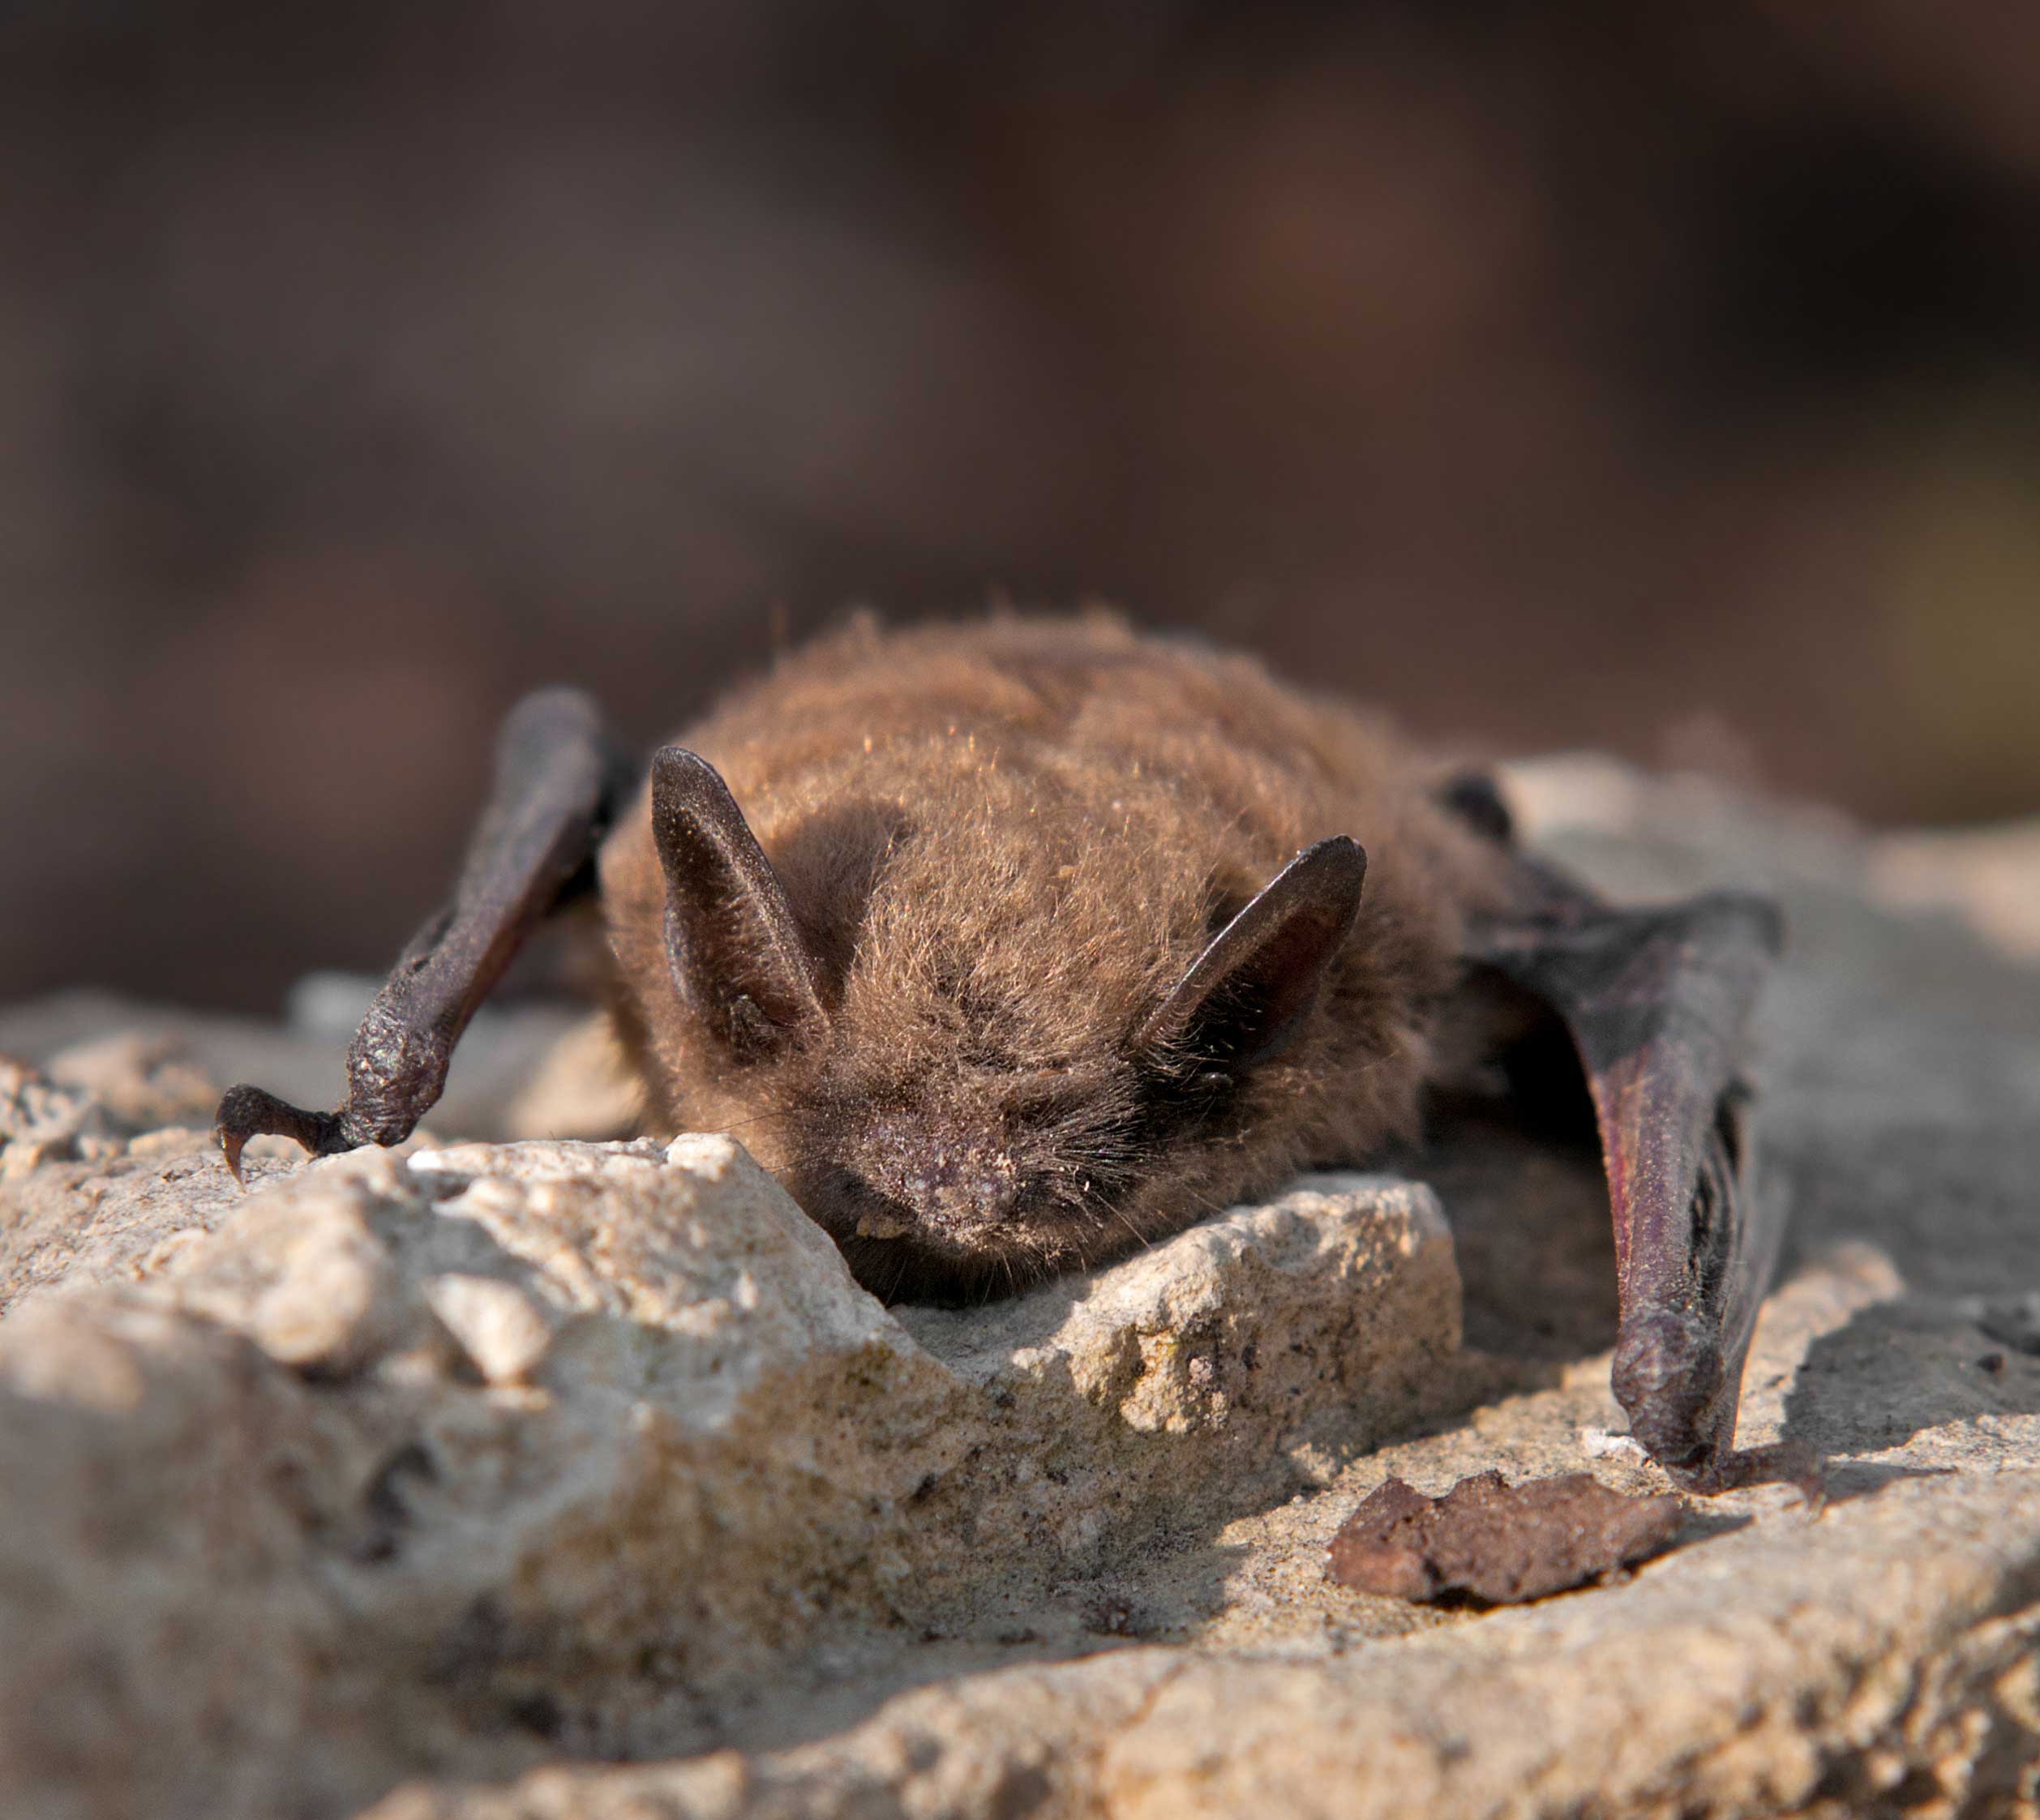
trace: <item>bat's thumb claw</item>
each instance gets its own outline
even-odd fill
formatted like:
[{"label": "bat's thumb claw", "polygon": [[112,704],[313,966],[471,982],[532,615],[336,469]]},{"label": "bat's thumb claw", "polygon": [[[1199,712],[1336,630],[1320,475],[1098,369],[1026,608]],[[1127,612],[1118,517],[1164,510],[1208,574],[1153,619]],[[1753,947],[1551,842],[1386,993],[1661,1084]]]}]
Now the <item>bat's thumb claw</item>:
[{"label": "bat's thumb claw", "polygon": [[242,1158],[246,1142],[255,1135],[271,1134],[289,1137],[315,1155],[327,1152],[342,1122],[337,1115],[306,1111],[284,1102],[259,1088],[244,1084],[231,1087],[223,1096],[216,1115],[216,1128],[225,1164],[237,1182],[246,1188]]},{"label": "bat's thumb claw", "polygon": [[225,1166],[238,1186],[245,1192],[246,1184],[242,1167],[241,1154],[246,1141],[245,1138],[223,1128],[217,1128],[216,1133]]},{"label": "bat's thumb claw", "polygon": [[242,1165],[242,1153],[248,1139],[270,1128],[273,1121],[267,1116],[277,1103],[263,1090],[245,1085],[231,1087],[222,1098],[216,1115],[215,1133],[225,1166],[243,1191],[246,1186]]},{"label": "bat's thumb claw", "polygon": [[1707,1494],[1734,1490],[1763,1484],[1782,1484],[1797,1494],[1809,1520],[1821,1515],[1828,1499],[1825,1459],[1811,1446],[1796,1441],[1781,1441],[1746,1450],[1725,1451],[1711,1461],[1702,1472],[1687,1478],[1688,1488]]}]

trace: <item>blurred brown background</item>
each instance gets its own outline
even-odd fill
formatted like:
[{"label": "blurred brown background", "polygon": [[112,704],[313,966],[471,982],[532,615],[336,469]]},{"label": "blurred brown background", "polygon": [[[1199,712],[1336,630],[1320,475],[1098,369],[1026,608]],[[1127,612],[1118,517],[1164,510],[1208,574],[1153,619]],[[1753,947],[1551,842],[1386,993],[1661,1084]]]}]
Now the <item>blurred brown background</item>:
[{"label": "blurred brown background", "polygon": [[1732,772],[1888,820],[1985,818],[2040,806],[2040,17],[2021,3],[1809,8],[1780,0],[1569,9],[1434,1],[1376,7],[732,0],[563,6],[551,0],[322,9],[14,0],[0,15],[0,999],[88,980],[191,1001],[266,1007],[307,966],[383,967],[448,878],[502,706],[540,680],[585,681],[646,742],[682,722],[726,677],[855,600],[896,614],[1094,597],[1258,646],[1291,673],[1395,704],[1416,727],[1513,749],[1580,744]]}]

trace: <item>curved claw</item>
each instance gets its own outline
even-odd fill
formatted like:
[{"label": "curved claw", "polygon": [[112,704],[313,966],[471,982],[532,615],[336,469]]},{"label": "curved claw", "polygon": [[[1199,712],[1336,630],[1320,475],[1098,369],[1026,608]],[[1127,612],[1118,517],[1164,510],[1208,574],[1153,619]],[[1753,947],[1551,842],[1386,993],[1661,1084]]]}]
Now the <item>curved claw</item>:
[{"label": "curved claw", "polygon": [[238,1185],[246,1186],[240,1158],[246,1141],[255,1135],[281,1135],[297,1141],[314,1156],[331,1154],[354,1146],[345,1114],[309,1111],[291,1105],[258,1087],[242,1083],[229,1089],[221,1099],[216,1116],[216,1127],[224,1161]]}]

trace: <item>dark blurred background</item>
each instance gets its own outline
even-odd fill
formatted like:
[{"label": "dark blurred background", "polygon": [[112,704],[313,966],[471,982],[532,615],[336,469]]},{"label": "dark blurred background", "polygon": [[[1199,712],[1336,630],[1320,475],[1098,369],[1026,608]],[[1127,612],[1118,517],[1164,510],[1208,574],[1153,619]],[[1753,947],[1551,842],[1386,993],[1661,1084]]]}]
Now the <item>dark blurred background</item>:
[{"label": "dark blurred background", "polygon": [[541,680],[584,681],[645,741],[679,724],[726,679],[856,601],[895,615],[1095,598],[1257,646],[1290,673],[1393,704],[1415,728],[1511,750],[1589,744],[1831,799],[1875,820],[1982,819],[2040,807],[2040,16],[2026,3],[1375,6],[722,0],[283,8],[245,1],[11,0],[0,19],[0,999],[86,980],[196,1002],[267,1008],[308,966],[381,969],[448,880],[504,704]]}]

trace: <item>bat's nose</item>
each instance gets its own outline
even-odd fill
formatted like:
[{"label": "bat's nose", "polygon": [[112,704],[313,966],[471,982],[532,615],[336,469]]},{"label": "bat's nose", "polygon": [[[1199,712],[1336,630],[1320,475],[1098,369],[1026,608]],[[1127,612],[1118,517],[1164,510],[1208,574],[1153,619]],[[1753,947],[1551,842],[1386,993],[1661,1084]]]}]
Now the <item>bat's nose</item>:
[{"label": "bat's nose", "polygon": [[874,1189],[929,1228],[955,1233],[998,1223],[1010,1213],[1022,1184],[1019,1167],[996,1133],[960,1119],[904,1114],[875,1119],[859,1147],[859,1172]]},{"label": "bat's nose", "polygon": [[911,1201],[929,1218],[944,1225],[962,1226],[999,1219],[1009,1210],[1017,1184],[1009,1158],[1001,1153],[983,1154],[940,1151],[922,1168],[911,1173],[907,1184]]}]

